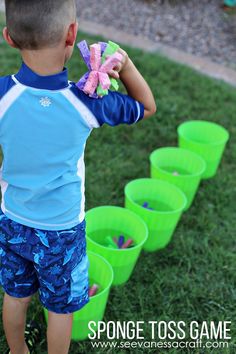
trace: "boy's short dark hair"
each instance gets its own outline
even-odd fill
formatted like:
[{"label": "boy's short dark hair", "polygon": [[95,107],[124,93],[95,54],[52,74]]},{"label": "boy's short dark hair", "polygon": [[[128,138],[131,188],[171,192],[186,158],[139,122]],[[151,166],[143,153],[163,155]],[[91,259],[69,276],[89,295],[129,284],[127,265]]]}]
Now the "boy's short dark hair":
[{"label": "boy's short dark hair", "polygon": [[68,24],[76,19],[76,15],[75,0],[5,0],[6,14],[6,23],[10,36],[19,49],[28,49],[35,50],[55,46],[62,38],[65,29]]}]

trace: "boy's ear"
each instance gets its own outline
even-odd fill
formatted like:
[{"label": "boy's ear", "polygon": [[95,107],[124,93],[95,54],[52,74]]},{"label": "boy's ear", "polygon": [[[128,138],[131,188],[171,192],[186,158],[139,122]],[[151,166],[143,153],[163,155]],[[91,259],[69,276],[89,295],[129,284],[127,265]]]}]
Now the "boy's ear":
[{"label": "boy's ear", "polygon": [[66,42],[66,46],[73,46],[76,40],[78,29],[78,22],[76,22],[71,24],[70,25],[67,33]]},{"label": "boy's ear", "polygon": [[11,47],[16,48],[17,48],[17,46],[14,42],[10,36],[9,32],[7,28],[8,27],[4,27],[3,32],[3,36],[5,40]]}]

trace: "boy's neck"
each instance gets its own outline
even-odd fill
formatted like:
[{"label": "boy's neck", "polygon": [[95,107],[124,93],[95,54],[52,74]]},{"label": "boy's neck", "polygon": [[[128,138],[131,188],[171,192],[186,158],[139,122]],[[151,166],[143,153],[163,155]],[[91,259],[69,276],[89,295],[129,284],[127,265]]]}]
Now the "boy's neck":
[{"label": "boy's neck", "polygon": [[33,71],[38,74],[42,76],[47,76],[56,74],[62,71],[64,67],[65,63],[65,56],[63,52],[63,51],[56,49],[52,49],[30,50],[25,50],[21,51],[22,58],[25,64]]}]

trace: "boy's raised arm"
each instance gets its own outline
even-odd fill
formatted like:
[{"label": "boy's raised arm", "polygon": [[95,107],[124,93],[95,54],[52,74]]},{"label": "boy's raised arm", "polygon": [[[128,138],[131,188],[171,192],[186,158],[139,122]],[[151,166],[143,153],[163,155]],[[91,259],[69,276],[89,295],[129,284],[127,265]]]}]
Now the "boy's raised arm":
[{"label": "boy's raised arm", "polygon": [[125,59],[124,63],[119,72],[119,76],[125,87],[129,96],[140,102],[144,105],[144,118],[147,118],[153,115],[156,111],[156,104],[153,95],[149,86],[143,77],[134,64],[128,56],[123,50],[120,50],[123,55],[124,55]]}]

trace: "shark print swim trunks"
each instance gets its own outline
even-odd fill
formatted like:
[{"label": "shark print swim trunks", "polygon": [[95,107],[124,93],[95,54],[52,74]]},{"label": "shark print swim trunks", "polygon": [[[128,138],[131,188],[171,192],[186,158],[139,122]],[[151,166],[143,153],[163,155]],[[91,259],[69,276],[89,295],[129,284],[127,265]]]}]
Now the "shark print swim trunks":
[{"label": "shark print swim trunks", "polygon": [[71,229],[62,231],[48,231],[36,229],[19,224],[7,218],[4,214],[0,213],[0,283],[7,294],[14,297],[21,298],[28,297],[38,291],[40,301],[44,307],[53,312],[61,314],[72,313],[80,309],[89,301],[88,290],[89,286],[88,271],[88,258],[86,254],[85,225],[85,221],[76,226]]}]

